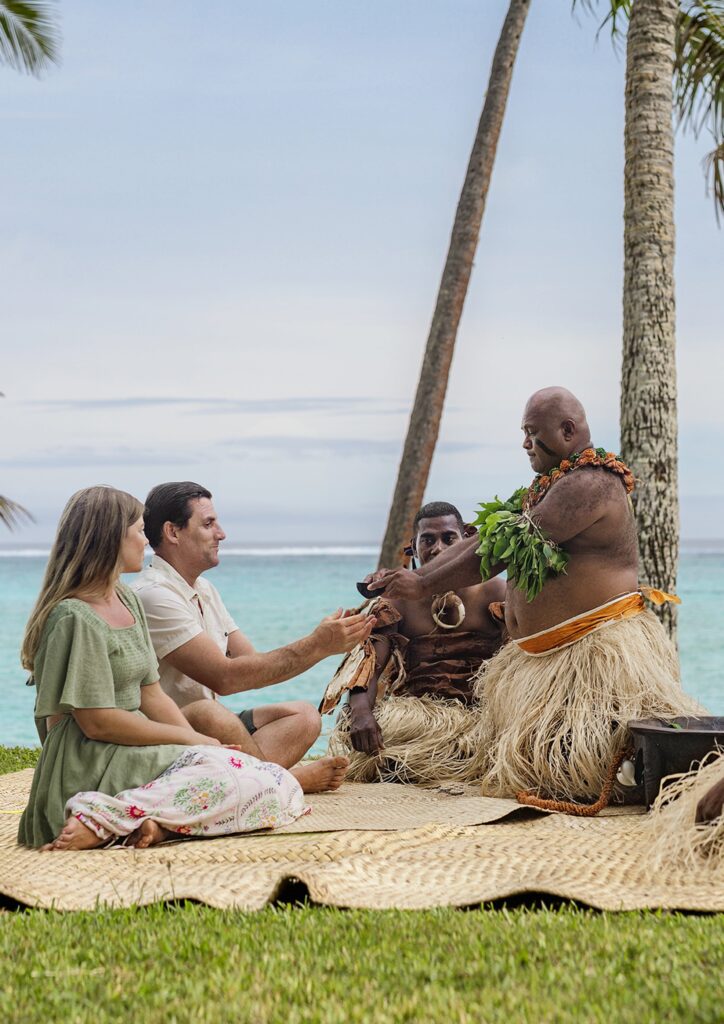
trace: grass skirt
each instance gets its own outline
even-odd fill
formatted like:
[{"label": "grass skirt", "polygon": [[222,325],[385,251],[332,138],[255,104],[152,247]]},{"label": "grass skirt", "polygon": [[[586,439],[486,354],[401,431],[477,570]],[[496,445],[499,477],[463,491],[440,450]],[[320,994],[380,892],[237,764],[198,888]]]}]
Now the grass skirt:
[{"label": "grass skirt", "polygon": [[673,867],[696,873],[702,872],[724,881],[724,814],[712,822],[697,824],[695,820],[697,805],[705,793],[724,778],[724,752],[709,757],[698,771],[684,774],[661,791],[654,804],[647,823],[646,839],[648,857],[656,871]]},{"label": "grass skirt", "polygon": [[418,697],[390,696],[382,699],[373,710],[383,735],[385,747],[379,756],[373,757],[353,750],[349,738],[349,716],[346,706],[340,713],[329,741],[329,753],[350,758],[347,780],[362,782],[401,782],[428,785],[449,781],[466,782],[476,778],[476,739],[480,729],[480,707],[467,706],[458,701],[425,696]]},{"label": "grass skirt", "polygon": [[635,617],[611,623],[570,646],[535,658],[524,653],[512,642],[481,668],[476,681],[476,694],[483,707],[477,739],[477,774],[483,781],[483,794],[511,798],[519,790],[531,791],[546,798],[593,802],[599,795],[609,764],[631,741],[626,725],[628,719],[702,712],[698,703],[681,691],[677,653],[657,618],[649,610]]}]

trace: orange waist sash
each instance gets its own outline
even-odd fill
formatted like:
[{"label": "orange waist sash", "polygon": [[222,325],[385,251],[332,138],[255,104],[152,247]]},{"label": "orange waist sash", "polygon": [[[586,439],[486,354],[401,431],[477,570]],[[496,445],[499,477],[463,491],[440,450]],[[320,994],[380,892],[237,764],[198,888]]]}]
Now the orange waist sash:
[{"label": "orange waist sash", "polygon": [[623,595],[595,608],[542,631],[514,641],[521,650],[532,656],[539,656],[572,645],[587,635],[613,622],[637,616],[645,610],[644,599],[640,591]]}]

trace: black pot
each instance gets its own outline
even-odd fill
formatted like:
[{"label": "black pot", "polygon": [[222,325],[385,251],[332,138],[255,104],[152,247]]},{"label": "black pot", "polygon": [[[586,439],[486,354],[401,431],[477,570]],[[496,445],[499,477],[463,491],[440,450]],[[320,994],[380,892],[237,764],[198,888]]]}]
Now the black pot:
[{"label": "black pot", "polygon": [[718,747],[724,748],[724,717],[702,716],[680,716],[669,718],[652,718],[628,721],[627,725],[633,736],[635,754],[634,758],[636,782],[643,785],[646,805],[651,806],[659,792],[662,781],[666,776],[683,773],[696,768],[703,758]]}]

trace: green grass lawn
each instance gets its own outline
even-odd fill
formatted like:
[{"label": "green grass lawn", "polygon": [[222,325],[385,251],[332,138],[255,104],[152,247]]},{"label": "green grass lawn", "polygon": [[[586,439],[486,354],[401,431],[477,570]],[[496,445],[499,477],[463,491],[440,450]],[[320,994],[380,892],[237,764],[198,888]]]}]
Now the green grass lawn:
[{"label": "green grass lawn", "polygon": [[[573,907],[418,911],[343,911],[310,906],[280,906],[252,914],[181,904],[116,911],[69,913],[26,911],[0,913],[0,1021],[116,1021],[132,1018],[141,1022],[364,1022],[518,1022],[718,1022],[724,1019],[721,979],[724,964],[724,921],[723,917],[658,913],[604,914]],[[34,753],[0,748],[0,771],[12,771],[33,763]]]}]

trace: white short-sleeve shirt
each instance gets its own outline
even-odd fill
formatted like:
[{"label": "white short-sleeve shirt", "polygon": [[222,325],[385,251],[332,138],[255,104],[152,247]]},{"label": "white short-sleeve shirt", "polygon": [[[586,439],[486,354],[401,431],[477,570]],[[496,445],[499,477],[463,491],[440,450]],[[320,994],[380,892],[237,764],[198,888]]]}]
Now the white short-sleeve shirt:
[{"label": "white short-sleeve shirt", "polygon": [[166,656],[201,633],[206,633],[226,655],[229,635],[238,629],[223,603],[215,587],[200,576],[192,588],[170,564],[158,555],[154,555],[149,566],[145,568],[131,585],[141,601],[145,612],[154,649],[159,662],[160,683],[164,691],[181,707],[200,699],[216,699],[217,695],[209,688],[180,672],[166,661]]}]

